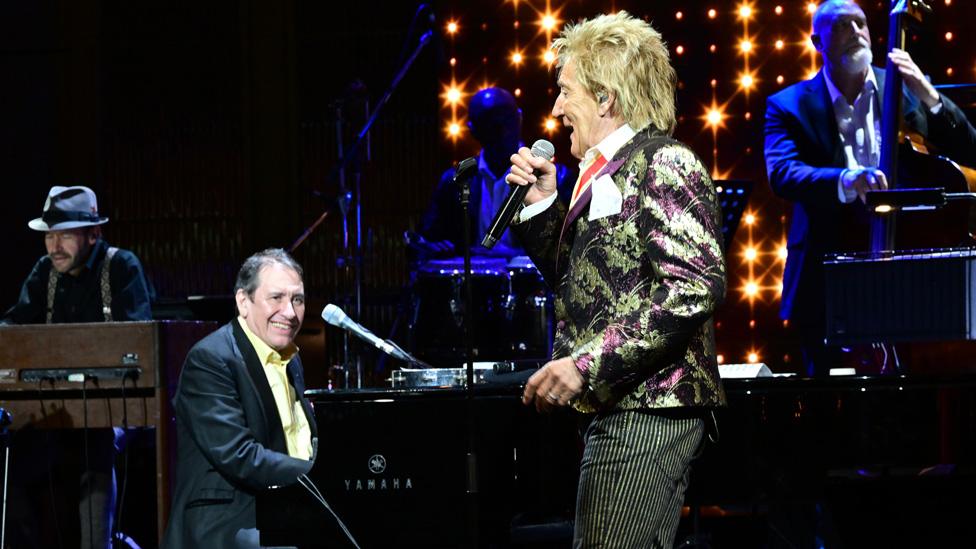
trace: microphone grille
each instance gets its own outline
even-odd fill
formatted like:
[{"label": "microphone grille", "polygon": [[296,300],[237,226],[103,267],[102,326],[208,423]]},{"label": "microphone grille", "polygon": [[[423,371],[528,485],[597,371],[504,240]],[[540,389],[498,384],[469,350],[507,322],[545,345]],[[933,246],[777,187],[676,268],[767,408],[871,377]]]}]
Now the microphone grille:
[{"label": "microphone grille", "polygon": [[531,152],[534,156],[543,158],[550,161],[554,157],[555,151],[554,145],[550,142],[544,139],[539,139],[532,144]]},{"label": "microphone grille", "polygon": [[328,304],[323,310],[321,314],[322,318],[328,323],[334,326],[340,327],[345,316],[344,312],[338,307],[333,304]]}]

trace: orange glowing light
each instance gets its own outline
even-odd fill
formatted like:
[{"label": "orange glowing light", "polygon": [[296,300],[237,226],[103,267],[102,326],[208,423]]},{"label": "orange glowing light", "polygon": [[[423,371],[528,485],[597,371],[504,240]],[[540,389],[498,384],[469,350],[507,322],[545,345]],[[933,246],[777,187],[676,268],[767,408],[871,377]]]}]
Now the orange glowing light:
[{"label": "orange glowing light", "polygon": [[755,77],[751,74],[744,74],[740,76],[739,83],[742,89],[747,90],[751,90],[755,85]]},{"label": "orange glowing light", "polygon": [[551,50],[546,50],[543,55],[543,59],[546,64],[550,65],[556,60],[555,53]]},{"label": "orange glowing light", "polygon": [[447,24],[446,29],[448,33],[453,35],[453,34],[457,33],[459,27],[456,21],[449,21]]},{"label": "orange glowing light", "polygon": [[550,31],[554,30],[558,23],[558,21],[551,13],[545,13],[540,21],[540,25],[544,31]]},{"label": "orange glowing light", "polygon": [[451,64],[449,65],[453,67],[455,66],[457,61],[456,58],[452,57],[449,62]]},{"label": "orange glowing light", "polygon": [[759,288],[758,284],[754,281],[750,281],[745,284],[743,288],[743,292],[747,297],[752,298],[756,297],[759,292]]},{"label": "orange glowing light", "polygon": [[709,47],[709,51],[712,53],[715,53],[717,48],[715,44],[711,44]]},{"label": "orange glowing light", "polygon": [[815,2],[809,2],[806,7],[808,13],[812,15],[813,14],[814,14],[817,8],[817,3]]},{"label": "orange glowing light", "polygon": [[813,79],[818,74],[818,70],[814,69],[813,69],[807,73],[806,78],[807,79]]},{"label": "orange glowing light", "polygon": [[459,136],[461,132],[461,125],[457,122],[451,122],[448,127],[448,133],[453,139]]},{"label": "orange glowing light", "polygon": [[447,92],[447,99],[449,103],[454,104],[458,103],[461,98],[461,91],[455,87],[451,87]]},{"label": "orange glowing light", "polygon": [[678,45],[675,50],[677,55],[682,55],[684,52],[684,48],[682,45]]},{"label": "orange glowing light", "polygon": [[739,18],[743,20],[747,20],[751,18],[753,14],[753,10],[750,4],[742,4],[738,9],[738,14]]},{"label": "orange glowing light", "polygon": [[708,18],[712,19],[716,18],[718,12],[714,9],[709,9],[707,13]]},{"label": "orange glowing light", "polygon": [[717,363],[720,364],[724,364],[725,360],[724,355],[722,354],[717,354],[716,357]]},{"label": "orange glowing light", "polygon": [[760,357],[759,357],[758,353],[754,352],[750,352],[747,356],[747,360],[749,364],[754,364],[758,362]]},{"label": "orange glowing light", "polygon": [[523,59],[523,54],[520,52],[516,51],[511,55],[511,59],[513,64],[518,65],[522,63]]},{"label": "orange glowing light", "polygon": [[783,10],[782,6],[778,5],[776,7],[775,5],[774,11],[776,15],[781,15],[783,11]]},{"label": "orange glowing light", "polygon": [[522,92],[521,88],[516,88],[513,92],[516,97],[520,97],[522,93]]},{"label": "orange glowing light", "polygon": [[784,245],[782,245],[778,247],[777,252],[777,257],[781,260],[785,261],[787,257],[788,253],[788,248]]},{"label": "orange glowing light", "polygon": [[784,49],[785,43],[782,39],[779,39],[775,41],[775,49],[780,50]]},{"label": "orange glowing light", "polygon": [[675,13],[675,17],[677,20],[681,20],[683,17],[683,13],[680,11],[679,11]]},{"label": "orange glowing light", "polygon": [[948,41],[952,41],[953,39],[953,33],[950,31],[945,33],[945,40]]},{"label": "orange glowing light", "polygon": [[556,129],[557,124],[555,119],[551,118],[546,118],[543,125],[544,130],[551,133]]},{"label": "orange glowing light", "polygon": [[779,84],[783,84],[784,80],[785,80],[783,75],[778,75],[776,78],[776,82]]},{"label": "orange glowing light", "polygon": [[952,76],[954,72],[954,68],[950,67],[946,69],[946,72],[947,76]]},{"label": "orange glowing light", "polygon": [[752,225],[756,222],[756,218],[754,214],[750,213],[744,216],[744,222],[748,225]]},{"label": "orange glowing light", "polygon": [[756,260],[758,253],[756,249],[752,247],[747,247],[744,253],[744,256],[747,261],[752,261]]},{"label": "orange glowing light", "polygon": [[746,39],[739,42],[739,48],[741,52],[746,53],[750,53],[753,49],[753,44],[750,40]]},{"label": "orange glowing light", "polygon": [[724,113],[718,108],[710,108],[706,113],[705,119],[708,125],[714,128],[721,126],[723,121],[725,117]]}]

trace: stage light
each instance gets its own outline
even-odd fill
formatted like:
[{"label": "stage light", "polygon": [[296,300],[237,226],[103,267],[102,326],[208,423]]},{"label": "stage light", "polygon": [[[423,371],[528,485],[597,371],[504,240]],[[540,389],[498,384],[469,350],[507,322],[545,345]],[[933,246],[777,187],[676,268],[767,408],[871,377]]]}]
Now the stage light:
[{"label": "stage light", "polygon": [[784,49],[785,43],[782,39],[779,39],[775,41],[775,49],[780,50]]},{"label": "stage light", "polygon": [[749,213],[744,216],[744,222],[748,225],[753,225],[756,221],[756,217],[753,213]]},{"label": "stage light", "polygon": [[459,28],[458,24],[454,21],[449,21],[447,24],[446,29],[448,33],[454,35],[452,34],[458,33],[457,32]]},{"label": "stage light", "polygon": [[455,104],[460,100],[461,96],[461,92],[457,88],[453,87],[448,90],[447,94],[447,98],[450,103]]},{"label": "stage light", "polygon": [[541,18],[540,25],[544,31],[550,32],[554,30],[558,23],[557,19],[551,14],[547,13]]},{"label": "stage light", "polygon": [[547,118],[544,122],[544,130],[550,133],[556,129],[556,120],[552,118]]},{"label": "stage light", "polygon": [[743,289],[743,293],[749,298],[753,298],[757,296],[759,292],[758,284],[754,281],[749,281],[744,285]]},{"label": "stage light", "polygon": [[511,55],[511,59],[512,63],[516,65],[520,65],[522,63],[523,59],[523,55],[521,52],[517,51]]},{"label": "stage light", "polygon": [[744,253],[744,256],[747,261],[752,261],[756,260],[758,253],[756,249],[752,247],[747,247]]},{"label": "stage light", "polygon": [[453,140],[460,136],[462,125],[455,121],[450,123],[448,127],[448,134]]},{"label": "stage light", "polygon": [[954,68],[950,67],[946,69],[946,72],[947,76],[952,76],[954,72]]},{"label": "stage light", "polygon": [[709,50],[711,53],[715,53],[717,48],[715,44],[711,44],[709,47]]},{"label": "stage light", "polygon": [[707,13],[708,18],[712,19],[716,18],[717,14],[716,10],[714,9],[709,9]]},{"label": "stage light", "polygon": [[677,20],[681,20],[683,17],[683,13],[680,11],[679,11],[675,13],[675,17]]},{"label": "stage light", "polygon": [[778,75],[776,78],[776,82],[779,84],[783,84],[784,80],[785,80],[783,75]]},{"label": "stage light", "polygon": [[721,126],[725,117],[724,113],[717,108],[713,107],[706,112],[705,119],[708,125],[712,127],[713,129]]},{"label": "stage light", "polygon": [[776,7],[775,5],[774,11],[776,15],[780,15],[783,13],[783,9],[781,5],[777,5]]},{"label": "stage light", "polygon": [[723,354],[717,354],[716,357],[717,363],[720,364],[724,364],[725,361],[724,356]]},{"label": "stage light", "polygon": [[759,354],[755,352],[751,352],[747,355],[747,359],[748,363],[753,364],[759,362]]},{"label": "stage light", "polygon": [[748,20],[752,18],[753,12],[751,5],[747,4],[741,4],[738,9],[738,15],[741,20]]},{"label": "stage light", "polygon": [[948,41],[952,41],[954,36],[952,32],[950,31],[945,33],[945,40]]},{"label": "stage light", "polygon": [[515,90],[513,92],[516,97],[520,97],[522,93],[521,88],[515,88]]},{"label": "stage light", "polygon": [[785,261],[787,257],[788,253],[788,248],[784,245],[782,245],[777,248],[777,256],[779,260]]},{"label": "stage light", "polygon": [[555,53],[551,50],[547,49],[543,55],[543,59],[546,64],[550,65],[554,62],[556,58]]},{"label": "stage light", "polygon": [[817,8],[817,3],[813,2],[809,2],[806,7],[808,13],[812,15],[813,14],[814,14]]},{"label": "stage light", "polygon": [[449,62],[452,67],[456,66],[456,58],[452,57],[453,58],[450,58]]},{"label": "stage light", "polygon": [[740,87],[744,90],[749,91],[753,89],[756,83],[754,76],[751,74],[741,74],[739,80]]},{"label": "stage light", "polygon": [[740,51],[747,54],[753,50],[753,44],[749,39],[745,39],[739,42],[739,47]]},{"label": "stage light", "polygon": [[684,48],[682,45],[678,45],[675,50],[677,55],[682,55],[684,52]]}]

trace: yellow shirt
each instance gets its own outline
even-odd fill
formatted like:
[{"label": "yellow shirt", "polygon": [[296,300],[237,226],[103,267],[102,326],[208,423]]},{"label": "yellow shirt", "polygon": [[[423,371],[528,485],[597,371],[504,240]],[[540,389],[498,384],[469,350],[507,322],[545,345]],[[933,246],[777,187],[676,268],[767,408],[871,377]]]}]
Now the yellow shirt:
[{"label": "yellow shirt", "polygon": [[281,420],[289,455],[296,458],[310,460],[312,455],[311,430],[306,416],[300,402],[296,397],[294,390],[287,378],[286,364],[298,353],[298,348],[293,344],[286,350],[284,355],[269,346],[251,331],[243,318],[238,317],[239,323],[261,362],[271,388]]}]

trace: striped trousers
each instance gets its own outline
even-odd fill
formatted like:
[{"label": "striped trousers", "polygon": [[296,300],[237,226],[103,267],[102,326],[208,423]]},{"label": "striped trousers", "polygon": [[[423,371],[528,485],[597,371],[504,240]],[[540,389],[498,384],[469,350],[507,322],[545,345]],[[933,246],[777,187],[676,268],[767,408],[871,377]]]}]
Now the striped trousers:
[{"label": "striped trousers", "polygon": [[690,468],[690,463],[700,446],[705,428],[703,419],[687,413],[653,413],[645,411],[620,411],[595,415],[584,435],[585,446],[581,467],[573,548],[629,549],[634,548],[671,548],[674,542]]}]

